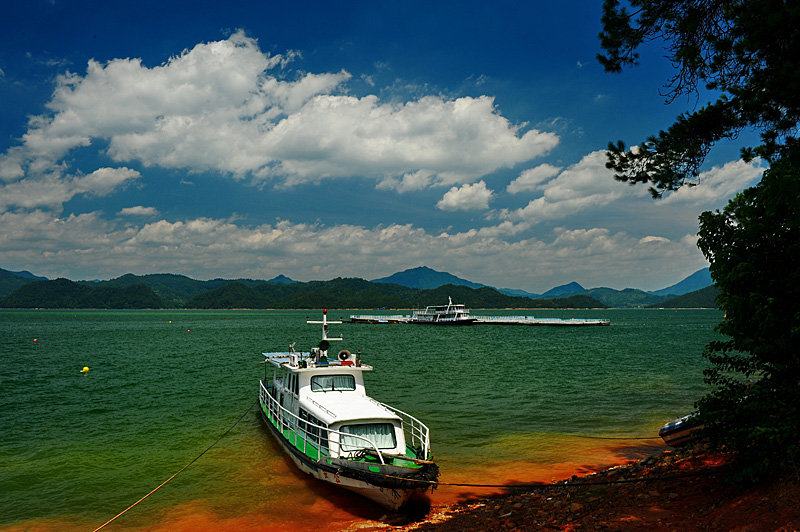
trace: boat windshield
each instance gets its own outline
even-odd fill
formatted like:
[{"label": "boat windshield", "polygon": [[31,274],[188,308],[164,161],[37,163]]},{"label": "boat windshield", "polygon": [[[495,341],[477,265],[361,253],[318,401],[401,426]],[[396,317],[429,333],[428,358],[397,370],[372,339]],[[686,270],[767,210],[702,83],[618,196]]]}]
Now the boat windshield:
[{"label": "boat windshield", "polygon": [[[345,425],[340,428],[341,432],[351,434],[365,438],[373,442],[380,449],[392,449],[396,447],[396,441],[394,427],[391,423],[369,423],[367,424]],[[343,434],[341,437],[341,446],[343,451],[348,452],[364,448],[368,445],[363,439],[347,436]]]},{"label": "boat windshield", "polygon": [[356,389],[354,375],[320,375],[311,377],[311,391],[352,391]]}]

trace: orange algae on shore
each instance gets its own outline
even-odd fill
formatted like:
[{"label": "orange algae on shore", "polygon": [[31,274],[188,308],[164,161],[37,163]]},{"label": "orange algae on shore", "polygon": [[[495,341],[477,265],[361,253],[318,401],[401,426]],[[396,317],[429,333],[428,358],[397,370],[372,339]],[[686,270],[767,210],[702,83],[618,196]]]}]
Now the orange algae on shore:
[{"label": "orange algae on shore", "polygon": [[[241,500],[242,492],[226,495],[209,493],[209,498],[182,502],[155,512],[151,509],[135,508],[106,530],[191,531],[241,530],[270,532],[291,529],[301,531],[317,530],[321,527],[331,530],[343,530],[361,525],[379,525],[388,516],[385,510],[360,496],[316,480],[298,471],[288,459],[274,454],[272,459],[259,461],[250,467],[237,467],[235,471],[239,482],[259,488],[248,492],[247,500]],[[523,456],[533,456],[537,459],[495,460],[478,464],[460,465],[458,461],[444,460],[440,486],[430,494],[432,508],[441,507],[468,500],[513,491],[515,485],[548,483],[600,470],[654,454],[665,448],[658,440],[606,440],[564,435],[536,441],[528,437],[510,437],[494,444],[502,455],[509,456],[503,448],[514,448]],[[41,532],[91,530],[103,522],[90,522],[84,517],[29,520],[6,527],[0,527],[0,531],[30,531]],[[447,484],[489,484],[503,487],[452,486]],[[169,490],[159,493],[161,505],[169,496]],[[242,460],[243,456],[225,458]]]},{"label": "orange algae on shore", "polygon": [[[584,475],[655,454],[666,448],[662,441],[656,438],[641,440],[592,438],[575,435],[551,435],[546,439],[523,436],[505,438],[497,447],[513,447],[521,450],[520,455],[534,458],[490,461],[465,467],[444,462],[439,488],[431,494],[432,505],[437,506],[451,504],[476,497],[504,493],[518,485],[556,482],[577,475]],[[502,487],[455,486],[449,484],[482,484]]]}]

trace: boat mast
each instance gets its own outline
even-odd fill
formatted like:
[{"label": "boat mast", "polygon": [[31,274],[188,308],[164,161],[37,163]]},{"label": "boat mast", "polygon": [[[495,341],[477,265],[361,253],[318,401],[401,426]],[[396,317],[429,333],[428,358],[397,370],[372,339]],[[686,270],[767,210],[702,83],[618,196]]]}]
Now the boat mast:
[{"label": "boat mast", "polygon": [[[328,332],[328,324],[341,324],[341,321],[327,321],[327,309],[323,309],[323,317],[322,321],[307,320],[307,324],[322,324],[322,340],[320,343],[321,350],[327,355],[327,347],[330,341],[341,341],[344,339],[341,337],[330,338],[327,336]],[[325,345],[325,347],[321,346]]]}]

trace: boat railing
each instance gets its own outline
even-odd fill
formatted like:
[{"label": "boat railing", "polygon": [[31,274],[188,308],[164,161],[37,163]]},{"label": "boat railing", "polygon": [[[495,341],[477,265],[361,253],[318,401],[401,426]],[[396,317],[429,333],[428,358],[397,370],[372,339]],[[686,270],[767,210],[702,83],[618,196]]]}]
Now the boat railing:
[{"label": "boat railing", "polygon": [[371,315],[367,314],[365,315],[350,315],[351,320],[355,319],[368,320],[397,320],[408,319],[408,316],[400,314],[394,315]]},{"label": "boat railing", "polygon": [[542,319],[538,319],[533,316],[526,316],[522,315],[518,316],[499,316],[477,315],[471,316],[482,321],[518,321],[522,322],[529,321],[539,321]]},{"label": "boat railing", "polygon": [[[274,396],[270,393],[261,381],[260,386],[260,400],[262,405],[266,407],[271,419],[276,420],[278,428],[285,438],[299,450],[307,454],[307,443],[315,444],[321,458],[324,439],[327,443],[332,456],[343,458],[350,458],[355,456],[364,449],[374,453],[382,465],[386,463],[383,455],[375,443],[364,437],[331,429],[300,418],[278,403]],[[366,444],[355,449],[349,449],[354,446],[353,440],[357,440]],[[338,435],[338,442],[329,440],[330,433]],[[317,429],[313,432],[308,430],[309,427]],[[342,440],[349,443],[342,444]]]},{"label": "boat railing", "polygon": [[367,396],[372,401],[381,406],[395,413],[401,418],[404,431],[406,435],[406,442],[413,447],[419,448],[422,459],[428,459],[430,446],[429,431],[428,427],[416,418],[405,412]]}]

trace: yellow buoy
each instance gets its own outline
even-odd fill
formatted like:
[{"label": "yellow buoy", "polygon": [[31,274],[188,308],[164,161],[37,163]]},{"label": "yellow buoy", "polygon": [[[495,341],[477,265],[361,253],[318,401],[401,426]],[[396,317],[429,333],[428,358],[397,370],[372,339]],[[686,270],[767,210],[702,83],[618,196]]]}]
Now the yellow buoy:
[{"label": "yellow buoy", "polygon": [[88,373],[89,371],[89,367],[82,367],[84,368],[80,371],[83,373]]}]

